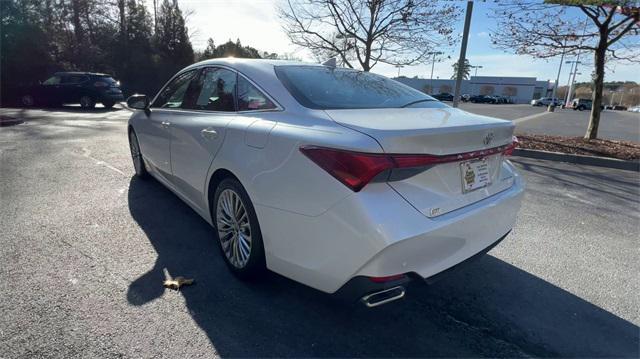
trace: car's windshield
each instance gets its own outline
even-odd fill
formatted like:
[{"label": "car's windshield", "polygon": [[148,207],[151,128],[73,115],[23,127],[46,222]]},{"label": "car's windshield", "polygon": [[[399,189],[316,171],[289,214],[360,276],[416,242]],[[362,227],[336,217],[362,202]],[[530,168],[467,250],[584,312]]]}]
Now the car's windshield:
[{"label": "car's windshield", "polygon": [[56,75],[51,77],[42,83],[45,85],[56,85],[60,83],[61,81],[61,77]]},{"label": "car's windshield", "polygon": [[435,108],[448,107],[430,96],[398,82],[375,74],[348,69],[333,68],[321,66],[276,66],[276,74],[295,99],[305,107],[317,109],[353,109],[376,108],[425,107]]},{"label": "car's windshield", "polygon": [[98,77],[100,81],[103,81],[107,83],[112,86],[118,86],[119,84],[119,82],[110,76],[100,76]]}]

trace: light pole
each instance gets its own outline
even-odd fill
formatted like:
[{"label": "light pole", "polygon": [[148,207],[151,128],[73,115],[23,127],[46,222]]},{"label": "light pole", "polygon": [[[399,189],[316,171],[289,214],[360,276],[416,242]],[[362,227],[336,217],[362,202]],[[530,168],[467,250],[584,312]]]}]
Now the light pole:
[{"label": "light pole", "polygon": [[571,101],[571,100],[575,78],[577,71],[578,64],[582,63],[581,62],[576,60],[572,61],[567,61],[564,63],[571,63],[572,65],[571,70],[569,74],[568,88],[567,93],[565,99],[565,106],[568,107]]},{"label": "light pole", "polygon": [[398,77],[400,77],[400,69],[404,67],[404,65],[395,65],[395,66],[398,70]]},{"label": "light pole", "polygon": [[[561,56],[560,63],[557,74],[556,81],[555,81],[552,93],[552,99],[549,105],[547,110],[548,112],[552,112],[554,111],[557,100],[556,98],[560,75],[565,54],[565,49],[564,47]],[[566,46],[566,42],[567,40],[565,37],[564,45]]]},{"label": "light pole", "polygon": [[573,90],[573,83],[572,78],[575,79],[574,71],[575,72],[579,71],[578,70],[578,65],[581,61],[577,61],[573,60],[575,61],[567,61],[563,62],[566,64],[571,64],[571,68],[569,70],[569,77],[567,80],[567,93],[564,97],[564,101],[565,107],[569,107],[569,98],[571,97],[571,93]]},{"label": "light pole", "polygon": [[478,68],[483,68],[483,66],[469,66],[474,69],[475,69],[474,73],[474,77],[477,77],[477,72]]},{"label": "light pole", "polygon": [[432,65],[430,79],[430,85],[429,83],[430,88],[430,92],[433,93],[433,77],[434,67],[436,60],[436,56],[444,54],[442,53],[444,52],[437,51],[435,52],[430,52],[426,54],[429,55],[433,55]]},{"label": "light pole", "polygon": [[[573,85],[574,87],[575,77],[578,70],[578,66],[581,62],[579,61],[581,52],[581,50],[578,50],[575,61],[575,66],[570,85],[567,94],[567,100],[565,104],[566,107],[568,107],[570,102],[572,99]],[[588,23],[588,18],[585,22],[582,34],[583,35],[583,37],[586,32],[586,28]],[[582,40],[581,43],[579,44],[582,44]]]}]

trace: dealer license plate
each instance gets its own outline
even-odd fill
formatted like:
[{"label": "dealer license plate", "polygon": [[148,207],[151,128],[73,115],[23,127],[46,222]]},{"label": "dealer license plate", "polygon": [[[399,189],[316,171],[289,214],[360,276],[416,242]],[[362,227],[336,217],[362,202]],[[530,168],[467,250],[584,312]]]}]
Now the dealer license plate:
[{"label": "dealer license plate", "polygon": [[486,159],[479,159],[477,160],[466,161],[460,163],[462,183],[462,191],[465,193],[489,186],[490,182],[489,167]]}]

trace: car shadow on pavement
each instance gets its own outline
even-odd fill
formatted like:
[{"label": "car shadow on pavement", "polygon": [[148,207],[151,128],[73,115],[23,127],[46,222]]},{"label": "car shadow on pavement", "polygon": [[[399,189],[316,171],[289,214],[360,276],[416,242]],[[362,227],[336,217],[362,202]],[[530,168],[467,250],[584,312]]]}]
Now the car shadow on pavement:
[{"label": "car shadow on pavement", "polygon": [[543,356],[625,356],[638,357],[638,327],[631,323],[527,272],[489,255],[429,286],[421,285],[410,288],[406,299],[373,309],[334,301],[329,296],[274,274],[267,275],[259,281],[243,282],[232,276],[226,267],[217,246],[214,230],[182,201],[154,180],[145,181],[133,178],[130,183],[128,197],[130,213],[145,233],[157,253],[155,265],[130,284],[127,295],[130,304],[139,306],[161,297],[165,290],[161,285],[166,270],[172,276],[182,275],[196,280],[196,285],[180,290],[190,313],[221,357],[345,357],[364,356],[387,357],[461,357],[496,356],[500,357]]},{"label": "car shadow on pavement", "polygon": [[44,110],[49,110],[57,112],[83,113],[107,113],[111,112],[120,111],[124,109],[119,105],[109,108],[98,106],[88,109],[82,108],[76,104],[76,106],[72,105],[64,105],[62,106],[47,108],[41,108]]}]

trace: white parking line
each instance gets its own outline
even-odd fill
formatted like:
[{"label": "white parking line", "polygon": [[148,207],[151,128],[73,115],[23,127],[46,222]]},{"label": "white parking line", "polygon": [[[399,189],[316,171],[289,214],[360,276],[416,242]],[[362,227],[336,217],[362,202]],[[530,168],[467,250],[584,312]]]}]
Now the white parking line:
[{"label": "white parking line", "polygon": [[513,123],[519,123],[533,119],[544,116],[550,114],[550,112],[545,112],[547,111],[519,118],[512,120]]},{"label": "white parking line", "polygon": [[103,166],[126,177],[129,177],[124,172],[117,168],[104,161],[95,158],[91,156],[91,152],[88,148],[84,147],[82,149],[83,153],[79,155],[93,160],[96,165]]}]

